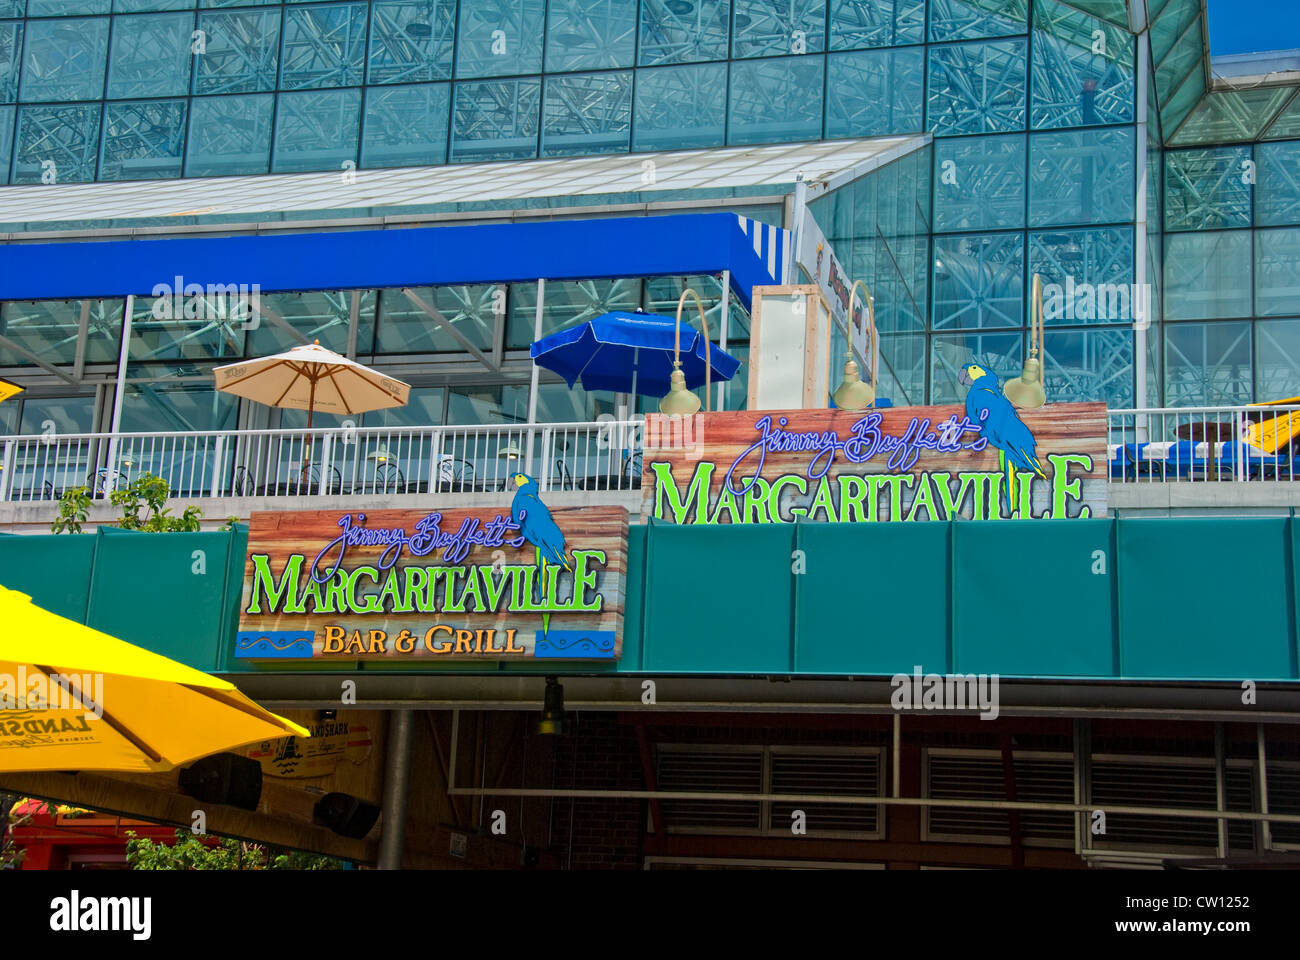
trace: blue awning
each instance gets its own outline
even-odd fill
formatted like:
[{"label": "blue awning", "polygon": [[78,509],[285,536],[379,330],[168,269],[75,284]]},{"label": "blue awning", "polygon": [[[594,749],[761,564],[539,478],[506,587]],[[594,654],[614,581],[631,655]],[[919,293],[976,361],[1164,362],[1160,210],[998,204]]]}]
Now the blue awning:
[{"label": "blue awning", "polygon": [[783,282],[789,245],[788,231],[733,214],[721,212],[650,217],[598,219],[289,234],[0,244],[0,300],[107,298],[152,294],[160,284],[171,293],[179,277],[185,285],[256,285],[264,292],[528,282],[543,278],[550,280],[711,274],[730,269],[732,289],[748,309],[753,285]]}]

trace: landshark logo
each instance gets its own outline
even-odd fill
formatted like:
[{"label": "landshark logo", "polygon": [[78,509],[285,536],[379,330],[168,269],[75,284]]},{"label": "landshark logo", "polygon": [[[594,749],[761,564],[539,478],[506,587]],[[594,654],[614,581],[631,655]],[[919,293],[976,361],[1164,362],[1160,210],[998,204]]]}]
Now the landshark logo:
[{"label": "landshark logo", "polygon": [[151,897],[81,897],[78,890],[73,889],[68,897],[58,897],[51,901],[50,929],[57,932],[112,931],[130,931],[134,940],[148,940],[151,935]]}]

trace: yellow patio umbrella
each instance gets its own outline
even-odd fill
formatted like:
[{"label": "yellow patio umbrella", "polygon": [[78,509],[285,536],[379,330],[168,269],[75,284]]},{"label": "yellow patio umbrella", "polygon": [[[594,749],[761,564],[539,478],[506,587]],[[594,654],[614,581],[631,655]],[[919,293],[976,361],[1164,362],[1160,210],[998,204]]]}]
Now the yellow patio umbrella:
[{"label": "yellow patio umbrella", "polygon": [[40,608],[26,595],[0,586],[0,773],[98,770],[147,773],[165,771],[205,756],[266,740],[309,735],[307,729],[258,706],[228,682]]}]

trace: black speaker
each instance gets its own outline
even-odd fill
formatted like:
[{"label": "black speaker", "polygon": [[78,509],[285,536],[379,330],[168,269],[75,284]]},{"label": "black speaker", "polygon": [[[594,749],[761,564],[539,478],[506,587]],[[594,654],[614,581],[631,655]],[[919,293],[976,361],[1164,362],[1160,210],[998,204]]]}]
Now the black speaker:
[{"label": "black speaker", "polygon": [[256,761],[230,753],[220,753],[200,760],[179,772],[179,784],[181,791],[205,803],[225,804],[248,810],[256,810],[262,787],[262,768]]},{"label": "black speaker", "polygon": [[336,792],[326,794],[315,805],[313,811],[313,823],[323,826],[344,837],[355,839],[364,838],[374,826],[381,812],[379,806],[359,799],[346,793]]}]

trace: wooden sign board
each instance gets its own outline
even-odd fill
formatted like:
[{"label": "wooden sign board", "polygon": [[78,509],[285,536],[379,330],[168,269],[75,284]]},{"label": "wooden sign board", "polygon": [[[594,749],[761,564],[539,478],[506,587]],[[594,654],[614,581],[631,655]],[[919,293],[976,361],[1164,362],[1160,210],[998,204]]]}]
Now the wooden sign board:
[{"label": "wooden sign board", "polygon": [[[984,429],[987,420],[973,423],[962,405],[870,409],[865,411],[817,410],[715,412],[686,418],[647,414],[643,460],[643,514],[676,523],[788,522],[798,519],[839,522],[895,520],[1103,517],[1108,511],[1106,408],[1102,403],[1067,403],[1014,412],[1027,431]],[[1007,468],[1007,435],[1020,438],[1010,457],[1023,458],[1025,446],[1038,470]]]},{"label": "wooden sign board", "polygon": [[535,548],[508,511],[484,508],[439,511],[393,510],[353,513],[338,511],[254,512],[251,519],[236,657],[243,659],[354,661],[366,659],[453,660],[615,660],[620,656],[625,589],[628,512],[621,506],[555,508],[546,512],[564,537],[566,564],[546,563],[544,580]]}]

